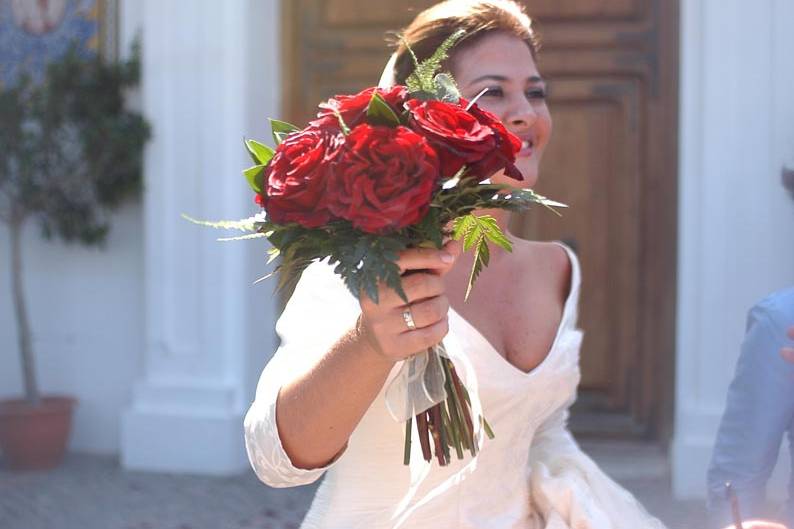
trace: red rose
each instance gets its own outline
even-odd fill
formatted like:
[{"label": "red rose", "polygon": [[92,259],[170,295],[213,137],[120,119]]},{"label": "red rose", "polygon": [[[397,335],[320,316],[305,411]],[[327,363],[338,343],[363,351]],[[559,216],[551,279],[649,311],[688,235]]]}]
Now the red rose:
[{"label": "red rose", "polygon": [[368,88],[354,95],[338,95],[319,105],[318,119],[309,124],[323,128],[339,128],[339,123],[334,110],[338,110],[347,126],[353,128],[363,122],[374,91],[376,90],[398,116],[403,110],[403,105],[407,97],[407,88],[398,85],[389,89],[377,88]]},{"label": "red rose", "polygon": [[417,223],[426,214],[439,178],[437,155],[424,138],[407,128],[401,126],[394,128],[363,123],[351,131],[345,139],[345,144],[328,183],[329,209],[335,216],[349,220],[356,228],[369,233],[384,233]]},{"label": "red rose", "polygon": [[[515,166],[516,155],[520,151],[522,142],[517,136],[508,131],[500,120],[493,114],[481,108],[474,104],[469,110],[480,122],[493,130],[495,134],[496,146],[492,151],[479,161],[469,165],[469,174],[475,175],[481,180],[488,178],[504,168],[505,175],[516,180],[523,180],[523,175]],[[460,103],[465,107],[469,104],[462,98]]]},{"label": "red rose", "polygon": [[406,106],[410,112],[409,125],[412,129],[425,136],[438,153],[441,165],[441,175],[448,178],[453,176],[463,165],[478,162],[488,155],[496,146],[496,137],[492,128],[478,120],[476,116],[466,110],[465,106],[434,100],[423,101],[415,99],[407,101]]},{"label": "red rose", "polygon": [[326,186],[332,163],[338,152],[341,142],[335,134],[313,128],[309,128],[290,134],[276,149],[273,157],[265,172],[265,196],[262,202],[270,220],[279,224],[295,222],[305,227],[314,228],[329,222],[330,214],[326,206]]}]

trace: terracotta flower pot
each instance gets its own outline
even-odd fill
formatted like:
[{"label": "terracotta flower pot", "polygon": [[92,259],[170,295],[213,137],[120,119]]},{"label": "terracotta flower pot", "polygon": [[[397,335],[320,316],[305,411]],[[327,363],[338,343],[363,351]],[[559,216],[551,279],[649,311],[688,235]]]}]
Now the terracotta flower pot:
[{"label": "terracotta flower pot", "polygon": [[42,397],[39,406],[31,406],[25,399],[0,400],[0,446],[10,467],[15,470],[49,469],[59,465],[63,458],[71,428],[73,410],[77,401],[73,397],[59,396]]}]

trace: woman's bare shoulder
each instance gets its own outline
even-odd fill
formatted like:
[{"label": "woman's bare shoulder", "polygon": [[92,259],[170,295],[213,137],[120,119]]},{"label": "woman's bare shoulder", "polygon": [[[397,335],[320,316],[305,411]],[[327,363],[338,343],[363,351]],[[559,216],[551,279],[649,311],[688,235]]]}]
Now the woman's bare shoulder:
[{"label": "woman's bare shoulder", "polygon": [[[516,256],[514,263],[526,277],[535,278],[547,284],[551,283],[559,287],[566,298],[572,274],[572,265],[569,255],[562,245],[552,242],[544,242],[521,240],[514,241],[513,252]],[[531,275],[526,273],[532,271]]]}]

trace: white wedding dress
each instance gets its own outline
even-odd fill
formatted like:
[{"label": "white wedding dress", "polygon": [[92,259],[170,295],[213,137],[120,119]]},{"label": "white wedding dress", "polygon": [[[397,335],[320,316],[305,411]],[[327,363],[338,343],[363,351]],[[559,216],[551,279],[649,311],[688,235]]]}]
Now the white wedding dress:
[{"label": "white wedding dress", "polygon": [[[245,419],[245,438],[249,459],[259,479],[273,487],[288,487],[311,483],[325,473],[325,478],[304,521],[302,529],[373,529],[403,527],[414,529],[664,529],[662,524],[648,514],[629,493],[608,478],[578,446],[566,428],[567,410],[574,399],[580,376],[578,361],[582,333],[576,327],[580,274],[577,258],[566,248],[573,264],[571,288],[553,346],[545,360],[528,374],[518,369],[501,356],[475,328],[454,311],[450,311],[450,331],[445,343],[448,349],[465,354],[478,380],[467,380],[465,368],[458,369],[467,387],[476,386],[485,416],[495,432],[495,439],[484,439],[478,458],[454,459],[449,466],[428,465],[412,497],[405,496],[413,483],[411,470],[403,464],[404,425],[396,422],[387,411],[382,389],[351,436],[346,450],[326,467],[310,470],[294,468],[282,447],[276,425],[276,396],[281,384],[294,373],[314,363],[356,320],[360,307],[328,265],[316,262],[307,269],[276,327],[283,343],[262,373],[254,400]],[[412,464],[423,463],[417,442],[413,442]],[[394,368],[389,379],[396,375],[399,365]]]}]

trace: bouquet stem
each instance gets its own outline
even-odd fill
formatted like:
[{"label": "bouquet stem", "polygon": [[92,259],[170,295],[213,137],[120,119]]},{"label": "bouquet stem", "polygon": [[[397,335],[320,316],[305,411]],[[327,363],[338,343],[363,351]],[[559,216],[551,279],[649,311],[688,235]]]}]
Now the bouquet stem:
[{"label": "bouquet stem", "polygon": [[[467,391],[457,374],[453,363],[449,358],[439,355],[434,347],[428,350],[431,362],[439,361],[444,372],[446,396],[445,400],[420,413],[415,416],[418,434],[424,461],[432,461],[433,451],[440,466],[448,466],[451,461],[451,452],[450,448],[454,448],[458,459],[462,460],[467,449],[473,457],[477,455],[478,447],[475,437],[471,412],[471,402]],[[412,421],[410,417],[406,423],[404,453],[404,465],[410,464]],[[479,420],[487,436],[492,439],[495,435],[484,417],[480,416]]]}]

